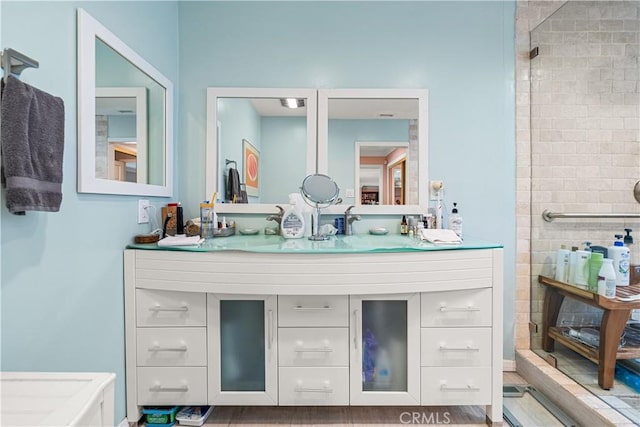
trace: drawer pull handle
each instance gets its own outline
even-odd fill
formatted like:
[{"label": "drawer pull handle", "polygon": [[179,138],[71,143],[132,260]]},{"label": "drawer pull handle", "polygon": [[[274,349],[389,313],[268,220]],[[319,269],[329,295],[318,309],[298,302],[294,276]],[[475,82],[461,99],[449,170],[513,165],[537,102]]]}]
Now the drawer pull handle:
[{"label": "drawer pull handle", "polygon": [[475,312],[480,311],[480,308],[472,307],[474,306],[460,307],[448,307],[445,305],[441,305],[439,309],[441,313],[442,312]]},{"label": "drawer pull handle", "polygon": [[320,307],[307,307],[299,305],[295,306],[294,305],[294,310],[330,310],[333,308],[329,305],[325,305]]},{"label": "drawer pull handle", "polygon": [[296,386],[294,390],[296,392],[302,392],[323,393],[333,393],[333,389],[328,387],[314,388],[306,387]]},{"label": "drawer pull handle", "polygon": [[445,392],[449,391],[464,392],[471,392],[480,391],[480,388],[470,385],[465,386],[467,387],[449,387],[445,384],[441,384],[440,389],[440,391]]},{"label": "drawer pull handle", "polygon": [[439,350],[440,351],[456,351],[471,352],[475,352],[480,351],[480,349],[476,347],[466,346],[468,347],[448,347],[445,345],[440,345]]},{"label": "drawer pull handle", "polygon": [[296,352],[324,352],[326,353],[333,352],[333,349],[329,347],[320,347],[318,348],[297,348],[293,350]]},{"label": "drawer pull handle", "polygon": [[186,385],[178,387],[164,387],[160,385],[155,385],[151,387],[150,386],[149,391],[154,392],[188,392],[189,388]]},{"label": "drawer pull handle", "polygon": [[181,306],[163,306],[157,305],[149,308],[150,311],[159,312],[163,311],[174,312],[184,312],[188,311],[189,307],[185,305]]},{"label": "drawer pull handle", "polygon": [[185,352],[188,350],[187,346],[175,347],[168,347],[152,346],[154,347],[149,347],[148,350],[150,352],[159,352],[163,351],[172,352]]}]

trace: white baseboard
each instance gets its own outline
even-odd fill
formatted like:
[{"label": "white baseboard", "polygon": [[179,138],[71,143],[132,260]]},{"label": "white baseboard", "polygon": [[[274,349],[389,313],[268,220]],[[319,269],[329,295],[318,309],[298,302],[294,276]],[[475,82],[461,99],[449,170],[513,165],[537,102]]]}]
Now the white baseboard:
[{"label": "white baseboard", "polygon": [[116,426],[119,427],[129,427],[129,423],[126,417]]},{"label": "white baseboard", "polygon": [[516,361],[514,360],[503,360],[503,372],[515,372],[516,370]]}]

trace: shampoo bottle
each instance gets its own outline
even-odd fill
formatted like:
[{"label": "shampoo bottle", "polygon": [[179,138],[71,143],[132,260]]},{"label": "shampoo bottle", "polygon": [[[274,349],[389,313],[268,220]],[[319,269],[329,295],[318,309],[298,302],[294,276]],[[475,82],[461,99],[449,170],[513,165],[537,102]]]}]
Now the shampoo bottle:
[{"label": "shampoo bottle", "polygon": [[589,263],[591,252],[584,250],[576,250],[576,256],[575,283],[576,287],[586,290],[588,288],[589,268]]},{"label": "shampoo bottle", "polygon": [[578,247],[574,246],[572,246],[570,256],[569,266],[568,283],[572,285],[575,285],[577,260],[577,255],[576,251],[578,250]]},{"label": "shampoo bottle", "polygon": [[630,255],[629,248],[623,245],[622,235],[615,235],[616,239],[613,246],[608,247],[608,253],[609,257],[612,261],[614,270],[616,274],[616,286],[629,286],[629,277]]},{"label": "shampoo bottle", "polygon": [[555,280],[565,283],[569,283],[569,272],[570,250],[566,249],[565,245],[561,245],[561,248],[557,251]]},{"label": "shampoo bottle", "polygon": [[455,232],[458,237],[462,238],[462,218],[458,211],[456,202],[453,203],[453,208],[449,217],[449,229]]},{"label": "shampoo bottle", "polygon": [[592,252],[589,262],[589,268],[588,289],[590,292],[597,293],[598,291],[598,279],[600,270],[602,266],[604,257],[603,257],[602,253]]},{"label": "shampoo bottle", "polygon": [[281,233],[284,238],[300,238],[304,236],[305,232],[305,225],[303,216],[297,206],[296,198],[290,197],[290,207],[285,212],[282,218],[281,227]]}]

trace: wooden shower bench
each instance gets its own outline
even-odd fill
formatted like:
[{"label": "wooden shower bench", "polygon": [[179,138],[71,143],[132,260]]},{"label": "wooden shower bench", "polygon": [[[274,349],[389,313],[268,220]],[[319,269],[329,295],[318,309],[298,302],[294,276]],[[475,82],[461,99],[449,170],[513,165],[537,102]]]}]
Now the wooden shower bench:
[{"label": "wooden shower bench", "polygon": [[[619,348],[620,339],[633,309],[640,309],[640,300],[624,301],[620,299],[640,294],[640,284],[617,288],[616,298],[608,298],[544,276],[538,276],[538,282],[546,286],[543,310],[543,349],[548,352],[554,352],[555,340],[599,365],[598,366],[598,384],[604,389],[613,388],[616,360],[640,358],[640,347],[625,347]],[[562,333],[562,329],[556,326],[559,311],[565,296],[603,310],[603,314],[600,326],[600,344],[598,348],[591,347],[568,337]]]}]

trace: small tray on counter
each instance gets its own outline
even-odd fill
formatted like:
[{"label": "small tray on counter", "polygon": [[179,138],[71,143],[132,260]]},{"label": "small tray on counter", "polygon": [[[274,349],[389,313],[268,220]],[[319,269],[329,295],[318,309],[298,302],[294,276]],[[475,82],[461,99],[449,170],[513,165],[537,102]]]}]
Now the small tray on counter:
[{"label": "small tray on counter", "polygon": [[234,225],[233,227],[221,228],[214,229],[213,234],[214,237],[226,237],[230,236],[235,235],[236,231],[236,227]]}]

